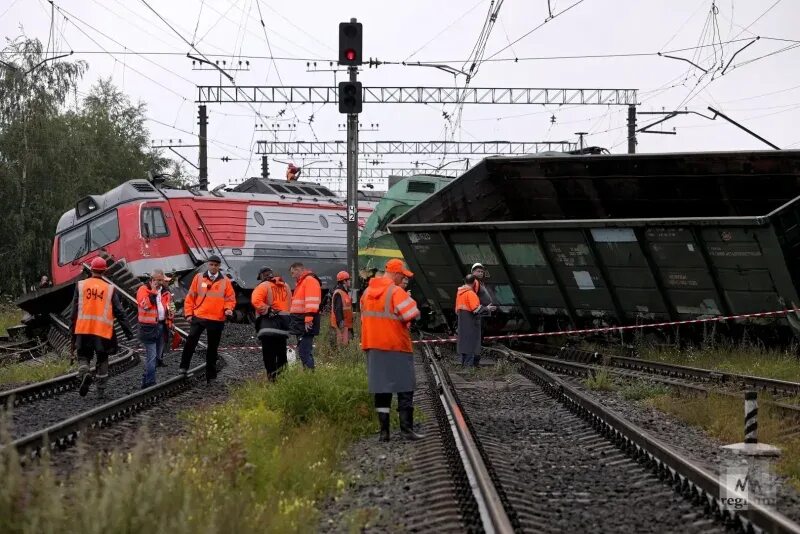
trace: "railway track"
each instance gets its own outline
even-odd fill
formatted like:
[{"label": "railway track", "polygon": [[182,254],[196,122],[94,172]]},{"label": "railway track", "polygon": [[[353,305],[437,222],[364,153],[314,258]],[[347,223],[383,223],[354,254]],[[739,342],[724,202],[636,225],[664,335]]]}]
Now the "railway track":
[{"label": "railway track", "polygon": [[457,491],[462,527],[471,531],[498,532],[587,530],[600,531],[632,530],[641,531],[721,532],[731,527],[744,532],[800,532],[800,526],[772,509],[751,502],[745,511],[726,508],[722,500],[726,493],[715,476],[537,364],[533,360],[514,354],[525,380],[515,388],[482,388],[447,373],[437,360],[434,347],[422,346],[430,385],[438,399],[436,417],[444,442],[453,441],[445,450],[455,489],[467,487],[470,491]]},{"label": "railway track", "polygon": [[0,344],[0,366],[8,364],[17,363],[37,358],[46,352],[48,348],[48,342],[37,339],[26,339],[18,341],[8,342]]},{"label": "railway track", "polygon": [[627,357],[582,350],[570,347],[557,347],[541,344],[533,344],[532,349],[539,353],[560,359],[584,363],[599,364],[648,374],[680,379],[701,383],[744,389],[754,389],[770,393],[774,395],[800,396],[800,382],[787,381],[769,378],[673,364],[644,359]]},{"label": "railway track", "polygon": [[[539,353],[517,351],[503,347],[486,347],[491,351],[496,351],[504,356],[513,358],[524,357],[546,369],[560,374],[583,378],[592,376],[601,371],[606,371],[616,376],[630,380],[641,380],[660,383],[689,393],[707,395],[713,393],[742,399],[745,390],[756,389],[770,394],[772,398],[762,399],[761,402],[774,408],[787,418],[800,421],[800,405],[797,400],[800,383],[773,379],[663,363],[616,356],[605,356],[598,353],[570,349],[553,351],[549,346],[545,351],[554,356],[543,356]],[[786,428],[791,434],[797,433],[795,428]]]}]

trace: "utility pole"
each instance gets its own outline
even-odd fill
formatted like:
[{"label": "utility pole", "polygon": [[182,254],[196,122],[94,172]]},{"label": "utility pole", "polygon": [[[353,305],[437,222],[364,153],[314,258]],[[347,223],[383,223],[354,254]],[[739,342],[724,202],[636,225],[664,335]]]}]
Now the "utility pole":
[{"label": "utility pole", "polygon": [[350,274],[352,299],[354,303],[358,303],[358,291],[360,287],[360,280],[358,264],[358,157],[359,153],[358,132],[358,115],[362,110],[362,88],[358,80],[358,66],[363,63],[362,47],[363,35],[362,26],[355,18],[351,18],[349,23],[345,22],[339,24],[339,54],[338,63],[348,67],[349,81],[340,83],[338,90],[339,112],[347,115],[347,267]]},{"label": "utility pole", "polygon": [[261,177],[267,179],[269,178],[268,157],[267,154],[262,156],[261,169]]},{"label": "utility pole", "polygon": [[[351,283],[355,292],[358,288],[359,275],[358,260],[358,134],[358,115],[350,112],[347,116],[347,201],[348,208],[347,215],[347,234],[348,268],[351,278]],[[357,83],[357,66],[349,66],[349,82]],[[354,17],[350,22],[357,22]]]},{"label": "utility pole", "polygon": [[628,130],[628,153],[632,154],[636,153],[636,105],[628,105],[628,118],[627,122]]},{"label": "utility pole", "polygon": [[207,141],[207,111],[205,105],[200,105],[199,109],[199,184],[200,190],[204,191],[208,190]]}]

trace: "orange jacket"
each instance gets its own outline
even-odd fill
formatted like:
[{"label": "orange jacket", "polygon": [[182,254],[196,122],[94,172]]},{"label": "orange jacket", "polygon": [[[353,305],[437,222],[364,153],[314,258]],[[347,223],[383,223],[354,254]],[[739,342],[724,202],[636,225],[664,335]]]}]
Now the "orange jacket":
[{"label": "orange jacket", "polygon": [[318,314],[321,303],[321,288],[320,284],[311,271],[305,271],[299,278],[291,299],[291,304],[289,312],[294,315],[305,315],[305,322],[313,322],[314,315]]},{"label": "orange jacket", "polygon": [[414,352],[408,325],[413,320],[421,315],[414,300],[406,291],[392,283],[389,278],[372,278],[361,299],[361,346],[363,350],[374,349],[410,353]]},{"label": "orange jacket", "polygon": [[[157,295],[157,291],[153,291],[146,285],[142,285],[137,291],[136,299],[138,306],[138,322],[145,324],[156,324],[158,321],[158,312],[157,305],[152,303],[150,297],[152,295]],[[170,317],[169,306],[171,299],[171,293],[165,289],[161,289],[161,300],[164,310],[164,314],[167,327],[172,328],[173,319]]]},{"label": "orange jacket", "polygon": [[106,339],[112,339],[114,331],[114,320],[112,300],[114,287],[99,278],[89,278],[78,282],[77,316],[74,330],[74,334],[94,335]]},{"label": "orange jacket", "polygon": [[342,306],[341,304],[343,319],[343,328],[351,329],[353,326],[353,320],[352,299],[345,290],[341,288],[337,288],[334,292],[331,305],[330,318],[331,327],[338,330],[338,321],[336,315],[336,311],[335,300],[338,295],[341,299]]},{"label": "orange jacket", "polygon": [[479,297],[472,286],[465,285],[458,288],[455,305],[455,312],[463,311],[474,312],[480,305]]},{"label": "orange jacket", "polygon": [[267,313],[270,308],[277,312],[287,312],[289,308],[289,301],[291,293],[286,283],[279,277],[275,277],[271,280],[263,282],[254,289],[251,298],[251,303],[255,309],[257,315],[263,315]]},{"label": "orange jacket", "polygon": [[193,316],[204,319],[216,321],[225,321],[225,310],[233,310],[236,303],[235,293],[230,280],[220,272],[213,283],[206,273],[195,275],[184,303],[184,315],[188,317]]}]

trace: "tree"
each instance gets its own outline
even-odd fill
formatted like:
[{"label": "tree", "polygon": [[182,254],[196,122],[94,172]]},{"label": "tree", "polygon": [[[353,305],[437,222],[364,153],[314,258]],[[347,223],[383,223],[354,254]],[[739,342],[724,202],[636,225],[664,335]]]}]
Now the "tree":
[{"label": "tree", "polygon": [[130,179],[146,178],[148,170],[160,174],[173,166],[173,162],[148,146],[149,135],[145,126],[146,108],[143,103],[135,104],[108,79],[100,79],[75,109],[65,109],[66,99],[88,67],[82,62],[71,63],[49,60],[43,56],[41,43],[35,40],[16,39],[1,53],[0,74],[0,109],[10,109],[11,113],[0,118],[0,213],[4,214],[0,228],[0,293],[17,293],[49,270],[53,239],[57,223],[62,214],[73,208],[76,201],[89,194],[100,194]]}]

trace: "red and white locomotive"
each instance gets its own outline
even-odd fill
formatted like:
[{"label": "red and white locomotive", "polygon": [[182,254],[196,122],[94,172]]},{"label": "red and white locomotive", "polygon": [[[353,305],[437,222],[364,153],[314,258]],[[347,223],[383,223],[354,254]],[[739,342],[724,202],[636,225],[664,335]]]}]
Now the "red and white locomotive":
[{"label": "red and white locomotive", "polygon": [[[346,201],[317,183],[252,178],[230,190],[201,191],[165,188],[146,180],[130,180],[102,195],[90,195],[78,201],[75,208],[62,216],[57,226],[51,261],[52,280],[57,287],[73,282],[81,275],[82,263],[103,251],[117,260],[124,259],[131,272],[137,276],[145,275],[156,268],[182,276],[190,274],[204,263],[208,256],[215,254],[223,258],[223,269],[240,289],[250,289],[255,286],[259,268],[265,264],[288,277],[288,266],[299,260],[316,272],[324,287],[333,288],[337,271],[346,270]],[[363,228],[364,223],[374,209],[377,199],[360,192],[359,207],[359,227]]]}]

